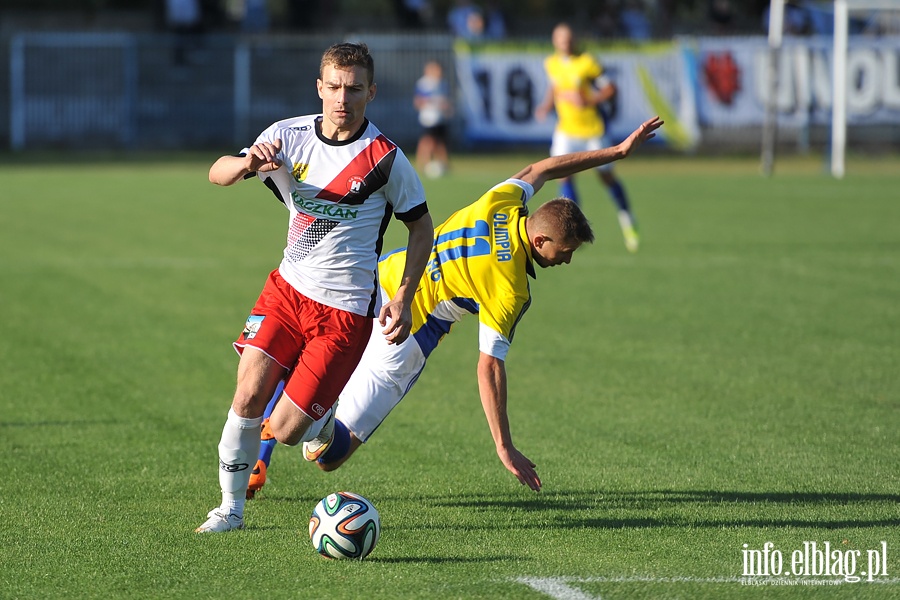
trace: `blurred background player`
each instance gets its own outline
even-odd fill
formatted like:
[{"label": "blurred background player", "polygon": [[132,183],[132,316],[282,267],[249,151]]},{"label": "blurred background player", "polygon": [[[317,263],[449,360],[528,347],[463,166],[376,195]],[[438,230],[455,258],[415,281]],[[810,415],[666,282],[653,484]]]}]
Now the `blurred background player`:
[{"label": "blurred background player", "polygon": [[[480,355],[476,373],[482,405],[500,462],[523,484],[538,492],[542,486],[533,462],[514,447],[507,412],[507,380],[505,361],[517,326],[531,302],[529,277],[536,278],[534,263],[543,268],[570,263],[573,254],[584,242],[592,242],[595,235],[581,210],[571,199],[559,198],[547,202],[530,215],[524,204],[549,180],[561,178],[627,157],[663,124],[656,116],[644,123],[617,147],[551,157],[528,166],[512,177],[492,188],[474,203],[454,213],[435,230],[433,253],[412,302],[413,325],[411,338],[399,345],[388,345],[379,335],[372,335],[360,362],[341,394],[336,407],[336,419],[328,425],[332,437],[326,441],[322,435],[304,445],[304,456],[326,471],[336,470],[366,441],[417,382],[428,359],[455,322],[470,314],[478,314]],[[405,248],[384,256],[378,265],[382,296],[389,297],[398,283],[405,259]],[[271,437],[265,441],[247,491],[250,498],[265,484],[266,472],[275,442]],[[275,394],[267,410],[271,411],[279,397]]]},{"label": "blurred background player", "polygon": [[[552,140],[550,156],[558,156],[579,151],[600,149],[607,146],[606,125],[600,110],[601,105],[611,100],[617,92],[616,86],[609,78],[604,76],[602,66],[588,53],[580,53],[576,48],[573,31],[568,24],[562,23],[554,28],[552,35],[554,53],[545,60],[544,64],[549,83],[546,96],[534,113],[538,121],[545,120],[550,111],[555,108],[557,121]],[[635,253],[639,247],[639,239],[635,220],[624,187],[614,173],[610,163],[596,169],[601,180],[608,190],[617,208],[617,214],[627,250]],[[560,191],[563,196],[579,202],[574,182],[571,177],[564,177],[560,183]]]},{"label": "blurred background player", "polygon": [[448,122],[452,112],[448,85],[444,79],[442,67],[439,62],[432,60],[425,64],[422,77],[418,79],[415,87],[414,104],[422,130],[417,146],[416,156],[417,168],[431,178],[441,177],[449,168],[449,160],[447,144]]}]

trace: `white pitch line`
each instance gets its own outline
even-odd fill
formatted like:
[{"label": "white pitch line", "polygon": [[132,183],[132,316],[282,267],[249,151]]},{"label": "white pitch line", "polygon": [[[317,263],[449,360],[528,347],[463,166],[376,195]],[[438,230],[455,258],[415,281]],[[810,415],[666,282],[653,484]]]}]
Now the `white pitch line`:
[{"label": "white pitch line", "polygon": [[564,579],[558,578],[538,578],[520,577],[515,579],[516,582],[526,585],[539,592],[550,596],[556,600],[602,600],[601,597],[589,595],[581,591],[566,584]]},{"label": "white pitch line", "polygon": [[775,584],[789,581],[801,585],[808,585],[812,583],[839,585],[860,585],[870,583],[876,583],[886,585],[900,585],[900,578],[879,578],[872,581],[847,582],[840,578],[789,578],[719,577],[705,578],[685,576],[664,577],[642,576],[597,576],[593,577],[515,577],[513,581],[528,586],[536,591],[547,595],[557,600],[601,600],[600,596],[594,596],[569,585],[581,583],[674,583],[703,584],[740,583],[749,580],[758,580],[762,583]]},{"label": "white pitch line", "polygon": [[900,578],[877,578],[870,582],[862,575],[860,582],[844,581],[840,575],[831,578],[813,577],[725,577],[702,578],[686,576],[664,577],[640,576],[614,576],[610,577],[596,576],[593,577],[578,577],[556,578],[561,581],[566,581],[576,583],[697,583],[705,584],[722,583],[740,583],[748,580],[773,581],[793,581],[830,582],[839,581],[840,585],[863,584],[876,583],[874,584],[896,585],[900,584]]},{"label": "white pitch line", "polygon": [[615,576],[609,577],[598,576],[594,577],[579,577],[567,578],[568,581],[584,583],[594,582],[605,583],[700,583],[704,584],[723,583],[738,583],[747,578],[737,577],[724,577],[702,578],[687,576],[664,577],[642,576]]}]

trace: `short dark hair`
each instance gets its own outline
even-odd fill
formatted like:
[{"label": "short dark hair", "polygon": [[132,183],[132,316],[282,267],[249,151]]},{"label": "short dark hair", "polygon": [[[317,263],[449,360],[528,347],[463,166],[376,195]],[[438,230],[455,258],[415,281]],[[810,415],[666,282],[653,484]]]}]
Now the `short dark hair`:
[{"label": "short dark hair", "polygon": [[340,43],[332,46],[326,50],[321,59],[319,79],[321,79],[323,75],[325,67],[330,65],[344,69],[359,66],[366,68],[370,86],[374,81],[374,62],[369,52],[367,45],[363,43]]},{"label": "short dark hair", "polygon": [[561,236],[564,243],[592,243],[594,239],[594,234],[590,224],[578,205],[573,201],[567,198],[560,197],[546,202],[535,211],[531,217],[539,227],[551,229]]}]

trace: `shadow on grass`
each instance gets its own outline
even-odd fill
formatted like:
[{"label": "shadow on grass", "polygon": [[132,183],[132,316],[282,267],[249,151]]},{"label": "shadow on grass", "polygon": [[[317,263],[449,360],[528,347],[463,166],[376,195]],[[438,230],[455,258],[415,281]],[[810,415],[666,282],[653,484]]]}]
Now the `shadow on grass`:
[{"label": "shadow on grass", "polygon": [[366,559],[366,562],[383,563],[416,564],[463,564],[467,563],[478,564],[482,564],[488,562],[500,562],[513,560],[520,561],[521,557],[509,555],[504,556],[453,557],[392,557],[382,558],[371,556]]},{"label": "shadow on grass", "polygon": [[264,490],[253,499],[248,500],[248,505],[268,503],[289,504],[308,507],[311,513],[313,507],[323,498],[312,493],[295,494],[271,493]]},{"label": "shadow on grass", "polygon": [[677,518],[663,519],[582,519],[563,520],[556,526],[579,528],[615,529],[639,529],[673,527],[702,528],[736,528],[740,527],[761,528],[773,527],[778,528],[827,529],[835,530],[852,528],[893,527],[900,526],[900,518],[875,520],[868,519],[852,520],[812,520],[767,518],[751,519],[723,519],[705,520],[699,517],[695,519]]},{"label": "shadow on grass", "polygon": [[684,504],[772,504],[807,505],[829,504],[838,505],[880,503],[900,503],[900,494],[843,492],[755,492],[688,490],[665,490],[600,492],[580,490],[563,490],[548,493],[535,494],[532,499],[497,498],[485,498],[477,495],[429,498],[435,506],[487,507],[502,507],[526,510],[563,509],[580,509],[596,505],[610,505],[634,508]]},{"label": "shadow on grass", "polygon": [[[513,527],[538,529],[543,528],[645,529],[670,527],[697,528],[775,527],[835,530],[853,528],[896,527],[900,524],[895,508],[900,501],[900,494],[843,492],[761,492],[694,490],[601,491],[560,490],[549,493],[544,492],[525,498],[512,496],[500,497],[477,494],[378,497],[377,502],[404,502],[415,500],[423,506],[438,509],[458,509],[491,517],[489,523],[477,522],[463,525],[450,518],[428,526],[434,529],[492,530]],[[308,495],[273,494],[263,497],[265,502],[313,505],[319,498]],[[394,523],[393,528],[414,530],[418,525]],[[434,558],[434,562],[454,562],[454,558]],[[433,559],[410,558],[408,562],[426,562]],[[818,518],[818,511],[828,508],[828,514]],[[504,519],[493,520],[500,513]]]},{"label": "shadow on grass", "polygon": [[[589,492],[579,490],[544,493],[528,499],[485,497],[477,495],[427,498],[420,499],[426,504],[440,508],[457,508],[481,512],[501,511],[513,518],[517,512],[529,513],[526,521],[539,516],[536,526],[611,529],[637,529],[673,527],[723,528],[736,527],[779,527],[833,529],[900,526],[900,518],[892,508],[887,518],[876,518],[870,511],[894,506],[900,501],[900,494],[841,492],[755,492],[696,490],[656,490],[625,492]],[[662,517],[654,516],[667,510],[687,509],[687,514]],[[809,511],[830,508],[828,516],[810,518]],[[598,517],[597,512],[606,512],[609,516]],[[652,517],[639,514],[652,513]],[[530,526],[527,522],[518,526]]]}]

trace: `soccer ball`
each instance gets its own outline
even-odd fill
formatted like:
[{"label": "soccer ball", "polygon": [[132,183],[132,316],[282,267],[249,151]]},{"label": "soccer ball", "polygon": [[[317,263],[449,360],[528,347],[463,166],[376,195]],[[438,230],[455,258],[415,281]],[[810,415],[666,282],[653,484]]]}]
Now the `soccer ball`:
[{"label": "soccer ball", "polygon": [[349,492],[335,492],[322,499],[316,506],[312,513],[309,524],[309,534],[314,547],[323,557],[338,559],[363,559],[373,550],[380,536],[380,516],[373,504],[363,497]]}]

